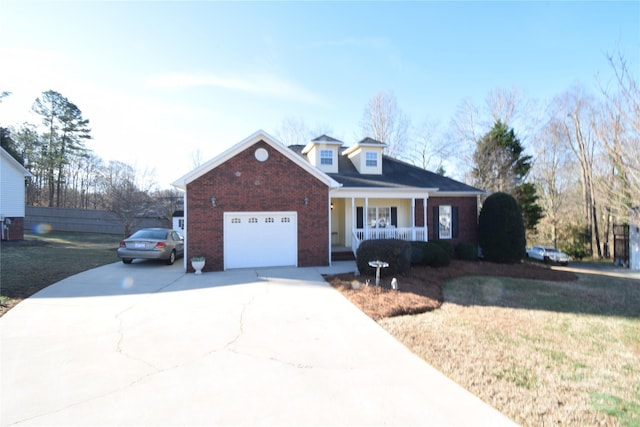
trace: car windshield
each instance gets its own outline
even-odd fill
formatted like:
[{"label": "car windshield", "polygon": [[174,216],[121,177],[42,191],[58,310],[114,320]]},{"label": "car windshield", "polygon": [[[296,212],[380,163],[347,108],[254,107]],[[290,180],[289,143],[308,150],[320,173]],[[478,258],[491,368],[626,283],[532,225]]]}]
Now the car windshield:
[{"label": "car windshield", "polygon": [[163,230],[139,230],[129,237],[132,239],[145,239],[162,240],[166,240],[167,236],[167,232]]},{"label": "car windshield", "polygon": [[558,252],[558,250],[554,248],[546,248],[546,251],[549,252]]}]

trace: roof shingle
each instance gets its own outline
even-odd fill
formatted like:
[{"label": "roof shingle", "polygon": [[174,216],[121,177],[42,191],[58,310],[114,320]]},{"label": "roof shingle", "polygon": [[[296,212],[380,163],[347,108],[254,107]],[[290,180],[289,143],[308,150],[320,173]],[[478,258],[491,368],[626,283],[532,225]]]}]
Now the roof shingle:
[{"label": "roof shingle", "polygon": [[[431,188],[438,188],[439,192],[483,193],[483,190],[474,187],[444,176],[435,173],[387,156],[382,157],[382,175],[360,174],[354,165],[346,156],[340,155],[338,159],[338,173],[328,173],[329,176],[342,185],[343,188],[398,188],[409,187],[426,189]],[[288,148],[308,160],[302,153],[304,146],[298,145],[293,145]]]}]

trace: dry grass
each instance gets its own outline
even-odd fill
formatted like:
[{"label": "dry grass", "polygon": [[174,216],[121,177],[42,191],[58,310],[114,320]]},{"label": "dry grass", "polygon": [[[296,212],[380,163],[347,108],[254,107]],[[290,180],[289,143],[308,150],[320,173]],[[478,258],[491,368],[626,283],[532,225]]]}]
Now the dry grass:
[{"label": "dry grass", "polygon": [[[555,271],[539,265],[523,264],[508,266],[485,263],[467,263],[455,261],[446,269],[413,269],[410,276],[399,278],[401,292],[364,286],[361,290],[351,290],[351,281],[374,282],[371,276],[358,277],[343,275],[326,278],[342,293],[410,349],[467,389],[523,426],[559,425],[578,426],[640,426],[640,282],[634,280]],[[389,277],[382,282],[388,288]]]},{"label": "dry grass", "polygon": [[640,284],[635,280],[594,278],[582,274],[577,283],[534,282],[529,280],[481,277],[454,279],[443,286],[444,303],[439,310],[419,315],[388,318],[378,322],[388,331],[412,350],[454,380],[519,423],[526,426],[555,425],[587,426],[606,425],[640,426]]}]

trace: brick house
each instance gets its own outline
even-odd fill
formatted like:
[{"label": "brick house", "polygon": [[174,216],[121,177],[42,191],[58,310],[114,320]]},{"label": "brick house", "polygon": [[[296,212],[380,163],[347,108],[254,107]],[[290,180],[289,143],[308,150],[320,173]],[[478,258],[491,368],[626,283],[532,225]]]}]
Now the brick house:
[{"label": "brick house", "polygon": [[172,185],[184,190],[185,236],[185,269],[192,271],[188,261],[193,255],[206,257],[205,271],[215,271],[237,268],[276,266],[328,266],[339,251],[355,252],[362,240],[380,238],[396,238],[408,240],[450,239],[454,245],[459,242],[477,242],[477,199],[484,191],[383,155],[384,144],[368,138],[346,148],[341,141],[325,135],[318,137],[305,146],[285,146],[263,131],[258,131],[213,159],[175,181]]},{"label": "brick house", "polygon": [[33,175],[25,168],[4,149],[0,147],[0,231],[2,240],[24,240],[25,196],[25,179]]}]

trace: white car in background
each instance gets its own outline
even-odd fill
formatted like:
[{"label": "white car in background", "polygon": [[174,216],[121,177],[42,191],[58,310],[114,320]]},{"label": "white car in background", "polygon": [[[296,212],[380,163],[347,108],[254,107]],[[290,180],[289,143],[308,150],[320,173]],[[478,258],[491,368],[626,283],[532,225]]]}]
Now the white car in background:
[{"label": "white car in background", "polygon": [[560,251],[553,247],[547,246],[534,246],[526,250],[527,257],[533,259],[541,261],[545,263],[554,263],[564,265],[568,265],[570,258],[566,253]]}]

